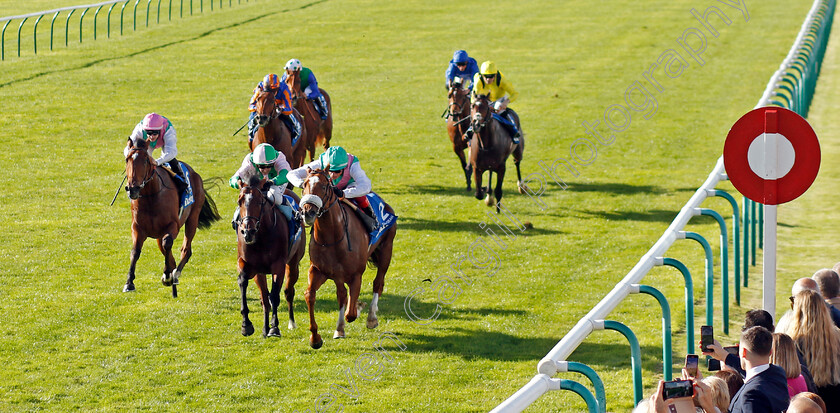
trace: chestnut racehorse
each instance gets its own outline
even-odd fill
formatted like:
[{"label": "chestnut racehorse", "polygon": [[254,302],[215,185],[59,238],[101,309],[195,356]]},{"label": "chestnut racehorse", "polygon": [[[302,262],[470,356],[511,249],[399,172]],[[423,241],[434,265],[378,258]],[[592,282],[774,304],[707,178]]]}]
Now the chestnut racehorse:
[{"label": "chestnut racehorse", "polygon": [[[189,174],[194,201],[179,217],[179,206],[178,191],[169,172],[164,167],[158,167],[148,152],[148,142],[139,139],[136,143],[129,139],[129,151],[126,158],[127,191],[131,201],[132,223],[132,245],[130,266],[123,292],[134,291],[135,268],[146,238],[154,238],[158,240],[158,246],[165,258],[165,265],[161,281],[166,286],[172,286],[172,296],[177,298],[177,287],[182,270],[191,257],[191,244],[197,228],[208,228],[211,223],[220,219],[215,204],[209,194],[205,192],[203,180],[192,168],[185,164],[182,169]],[[172,251],[173,244],[182,226],[185,227],[184,239],[180,252],[180,260],[176,269],[175,260]]]},{"label": "chestnut racehorse", "polygon": [[[474,133],[470,143],[470,163],[473,170],[476,189],[475,197],[479,200],[487,196],[486,202],[488,206],[495,204],[493,198],[495,194],[495,201],[501,201],[502,195],[502,186],[506,168],[506,160],[512,153],[516,167],[518,189],[520,193],[524,193],[521,176],[520,165],[523,155],[525,141],[523,133],[518,144],[513,144],[510,134],[504,126],[492,116],[493,112],[490,99],[487,95],[477,95],[471,109],[471,123]],[[490,193],[493,172],[497,173],[497,179],[494,194]],[[486,188],[482,186],[482,174],[486,171],[490,171]],[[500,208],[496,204],[496,212],[500,213]],[[518,127],[519,120],[517,115],[516,119]]]},{"label": "chestnut racehorse", "polygon": [[331,100],[329,94],[319,87],[320,93],[324,96],[328,109],[328,114],[327,119],[321,119],[320,115],[315,107],[313,102],[308,99],[301,88],[300,71],[292,71],[290,75],[287,71],[285,82],[288,86],[291,92],[292,100],[292,104],[303,117],[307,133],[305,146],[309,153],[310,162],[314,160],[315,148],[316,144],[320,144],[325,149],[329,148],[331,138],[333,123]]},{"label": "chestnut racehorse", "polygon": [[[249,312],[246,295],[248,280],[254,278],[259,292],[264,315],[262,337],[280,337],[277,313],[279,302],[279,286],[286,276],[283,288],[288,307],[289,319],[288,329],[296,328],[293,311],[294,286],[299,276],[299,263],[304,254],[305,242],[305,233],[290,247],[290,230],[287,220],[267,198],[264,188],[266,181],[253,178],[240,189],[238,204],[240,219],[237,232],[238,268],[238,282],[241,294],[242,334],[248,336],[254,333],[254,328],[248,316]],[[272,274],[270,294],[266,282],[266,274]],[[286,193],[299,201],[296,194],[287,190]],[[269,309],[272,313],[269,321]]]},{"label": "chestnut racehorse", "polygon": [[[337,297],[340,309],[334,338],[345,338],[345,320],[352,323],[358,316],[358,299],[361,287],[362,276],[368,263],[377,268],[377,273],[373,283],[373,294],[366,326],[371,329],[378,326],[377,312],[379,298],[383,292],[385,275],[391,262],[396,226],[388,228],[374,245],[369,245],[370,237],[365,228],[346,201],[339,201],[335,188],[324,170],[310,170],[303,186],[301,208],[306,226],[312,226],[309,244],[310,264],[307,289],[305,293],[310,319],[310,346],[317,350],[323,344],[314,315],[317,289],[328,279],[335,281]],[[383,203],[385,211],[393,215],[394,211],[391,207]],[[346,284],[349,288],[350,298],[348,302]]]},{"label": "chestnut racehorse", "polygon": [[[296,168],[302,165],[305,154],[305,147],[306,127],[302,123],[301,135],[296,144],[292,145],[291,132],[279,117],[275,100],[275,91],[261,91],[255,100],[257,129],[250,144],[251,151],[262,143],[269,143],[276,149],[283,153],[292,168]],[[298,113],[294,110],[292,115],[297,117],[298,121],[302,121]]]},{"label": "chestnut racehorse", "polygon": [[470,111],[469,96],[469,90],[460,78],[456,78],[451,84],[448,94],[449,103],[446,111],[447,129],[450,140],[453,146],[453,150],[458,157],[465,175],[467,191],[471,190],[471,176],[472,172],[471,165],[467,163],[464,152],[467,147],[467,142],[464,138],[464,135],[469,126]]}]

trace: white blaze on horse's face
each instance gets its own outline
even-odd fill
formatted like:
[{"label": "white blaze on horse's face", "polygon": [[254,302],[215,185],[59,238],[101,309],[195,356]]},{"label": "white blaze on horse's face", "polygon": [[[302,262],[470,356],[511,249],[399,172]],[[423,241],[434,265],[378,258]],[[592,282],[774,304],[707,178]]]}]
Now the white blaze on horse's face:
[{"label": "white blaze on horse's face", "polygon": [[137,160],[137,158],[139,154],[140,153],[136,152],[131,156],[132,160]]}]

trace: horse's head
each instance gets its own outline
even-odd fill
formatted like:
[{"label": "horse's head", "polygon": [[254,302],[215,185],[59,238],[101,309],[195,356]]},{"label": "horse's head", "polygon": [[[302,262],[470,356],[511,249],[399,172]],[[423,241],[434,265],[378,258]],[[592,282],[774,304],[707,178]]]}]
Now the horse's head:
[{"label": "horse's head", "polygon": [[468,82],[456,76],[451,83],[448,94],[449,104],[449,113],[452,115],[466,115],[465,111],[469,110],[469,106],[467,104],[467,100],[469,92],[468,86]]},{"label": "horse's head", "polygon": [[491,103],[488,95],[477,94],[471,108],[471,124],[475,132],[477,132],[483,128],[492,117]]},{"label": "horse's head", "polygon": [[255,111],[256,115],[255,117],[260,127],[265,127],[269,122],[272,117],[276,117],[276,106],[275,99],[276,91],[270,90],[266,91],[260,91],[255,102]]},{"label": "horse's head", "polygon": [[289,87],[292,103],[293,106],[296,103],[298,99],[302,99],[305,98],[301,88],[300,70],[286,70],[286,74],[285,83]]},{"label": "horse's head", "polygon": [[334,187],[327,172],[322,169],[314,169],[309,171],[304,183],[300,204],[300,208],[303,214],[304,222],[306,226],[312,225],[317,218],[324,214],[337,199],[334,193]]},{"label": "horse's head", "polygon": [[260,228],[261,218],[263,212],[266,206],[267,198],[265,191],[262,189],[266,181],[260,179],[255,176],[251,176],[248,182],[241,187],[238,202],[239,213],[240,219],[238,228],[238,232],[242,237],[245,243],[249,245],[253,244],[256,240],[256,236]]},{"label": "horse's head", "polygon": [[148,143],[141,139],[135,142],[130,138],[128,142],[129,151],[126,157],[126,166],[125,171],[128,185],[124,188],[128,193],[130,199],[135,200],[140,197],[140,192],[153,177],[155,166],[148,153]]}]

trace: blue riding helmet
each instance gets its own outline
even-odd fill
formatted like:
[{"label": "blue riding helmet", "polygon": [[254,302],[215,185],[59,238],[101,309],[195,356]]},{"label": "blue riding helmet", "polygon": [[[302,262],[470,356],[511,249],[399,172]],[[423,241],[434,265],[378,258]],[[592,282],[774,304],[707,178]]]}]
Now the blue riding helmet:
[{"label": "blue riding helmet", "polygon": [[469,58],[468,53],[464,50],[459,50],[455,52],[454,53],[453,58],[453,62],[460,63],[464,63],[468,62]]}]

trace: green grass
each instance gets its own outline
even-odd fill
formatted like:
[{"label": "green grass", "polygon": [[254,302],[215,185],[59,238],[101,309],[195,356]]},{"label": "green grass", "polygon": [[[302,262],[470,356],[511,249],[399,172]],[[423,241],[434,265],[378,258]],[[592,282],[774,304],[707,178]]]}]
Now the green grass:
[{"label": "green grass", "polygon": [[[6,318],[0,329],[0,411],[179,411],[316,410],[317,400],[349,412],[488,412],[534,376],[538,360],[622,278],[655,242],[715,165],[730,125],[753,106],[792,43],[811,1],[750,3],[748,23],[734,8],[715,2],[733,21],[709,39],[701,68],[674,41],[697,23],[688,10],[712,5],[693,1],[521,2],[514,6],[482,2],[269,1],[263,0],[204,14],[33,56],[29,52],[1,63],[0,172],[0,313]],[[394,255],[380,307],[380,328],[369,332],[361,321],[348,325],[346,340],[329,340],[338,314],[333,284],[319,290],[316,316],[327,342],[318,352],[309,348],[302,280],[295,303],[299,328],[276,340],[241,336],[234,236],[226,222],[235,203],[235,190],[212,192],[225,220],[195,237],[194,254],[183,275],[177,300],[158,282],[162,260],[153,242],[147,243],[138,265],[137,293],[122,294],[130,247],[130,213],[125,195],[108,207],[123,172],[122,146],[135,123],[152,110],[168,116],[178,129],[179,156],[205,177],[230,177],[246,152],[245,138],[229,136],[247,119],[246,106],[253,86],[265,73],[279,71],[290,56],[302,59],[332,96],[335,119],[334,143],[359,156],[375,187],[400,215]],[[463,180],[439,116],[444,107],[443,70],[453,51],[464,47],[480,61],[492,58],[522,94],[515,104],[528,137],[522,174],[541,172],[536,162],[568,156],[571,144],[586,136],[580,122],[600,120],[607,106],[624,102],[624,92],[668,49],[678,49],[690,63],[678,77],[658,76],[664,91],[652,91],[659,108],[648,120],[633,111],[630,126],[609,146],[597,145],[597,158],[576,177],[565,175],[570,188],[547,187],[544,211],[527,196],[516,194],[513,171],[508,172],[504,202],[513,215],[535,226],[507,244],[493,278],[472,267],[464,272],[472,279],[431,324],[415,324],[405,315],[404,300],[416,289],[451,273],[450,267],[477,239],[492,243],[479,226],[488,209],[463,190]],[[827,160],[837,148],[827,143],[823,170],[813,191],[780,209],[780,298],[793,280],[837,259],[824,224],[836,215],[829,203],[806,199],[831,196],[836,170]],[[609,411],[627,411],[633,406],[627,341],[614,332],[595,332],[568,359],[589,364],[606,380]],[[660,310],[649,297],[631,297],[609,316],[634,328],[641,340],[646,394],[661,376]],[[681,277],[672,269],[656,268],[643,280],[668,295],[674,320],[674,362],[681,363],[684,338]],[[677,242],[668,255],[686,263],[694,275],[697,318],[704,319],[703,256],[695,242]],[[541,398],[529,411],[583,411],[579,396],[556,391]],[[832,91],[820,84],[814,114],[815,129],[831,138]],[[760,304],[759,270],[755,266],[741,306],[731,309],[733,340],[743,312]],[[687,228],[709,239],[719,257],[717,223],[699,216]],[[391,363],[374,346],[382,332],[394,332],[405,347],[385,344]],[[431,314],[439,300],[432,292],[415,299],[417,315]],[[731,217],[730,205],[719,198],[703,204]],[[361,300],[370,301],[372,274],[366,273]],[[28,12],[2,4],[3,15]],[[364,365],[373,353],[382,364]],[[252,285],[249,305],[258,309]],[[557,375],[584,382],[579,375]]]}]

